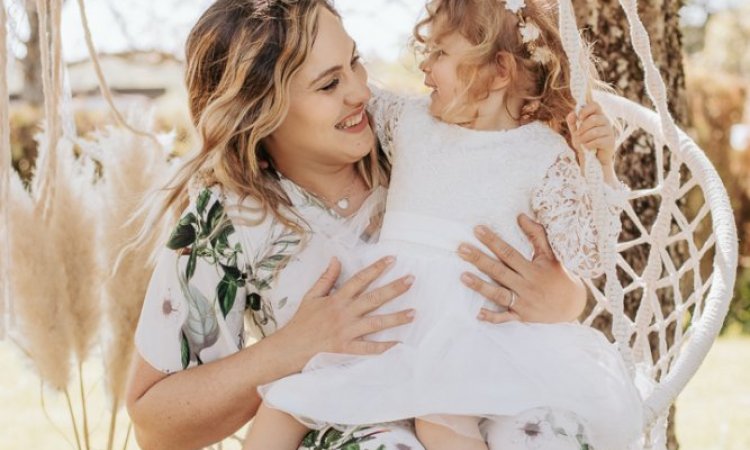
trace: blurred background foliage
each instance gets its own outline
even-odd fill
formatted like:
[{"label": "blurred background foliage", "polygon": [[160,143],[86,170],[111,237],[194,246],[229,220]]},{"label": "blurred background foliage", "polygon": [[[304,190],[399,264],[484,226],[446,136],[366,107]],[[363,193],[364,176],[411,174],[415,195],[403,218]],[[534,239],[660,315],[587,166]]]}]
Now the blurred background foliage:
[{"label": "blurred background foliage", "polygon": [[[681,11],[689,112],[690,133],[707,153],[724,180],[731,197],[740,234],[742,260],[739,270],[736,296],[724,327],[750,333],[750,110],[750,2],[703,0],[689,0]],[[122,108],[134,110],[155,107],[157,131],[173,131],[176,135],[176,153],[184,153],[195,145],[195,136],[187,114],[179,51],[167,52],[157,47],[149,48],[134,42],[129,50],[101,55],[104,70]],[[33,48],[38,30],[16,24],[15,31],[20,50],[11,75],[11,136],[14,167],[26,181],[31,177],[37,152],[34,138],[42,117],[38,58]],[[90,63],[85,59],[68,63],[76,125],[81,137],[113,121],[95,86]],[[420,89],[421,78],[409,49],[403,46],[394,58],[385,58],[375,52],[364,55],[373,79],[397,90],[412,91]],[[344,17],[367,13],[346,1],[338,1]],[[408,16],[413,15],[414,6],[398,0],[386,0],[393,8],[402,7]],[[15,2],[15,8],[26,8],[26,14],[33,15],[33,2]],[[111,13],[117,18],[121,13],[112,1]],[[409,29],[402,30],[401,42],[405,42]]]}]

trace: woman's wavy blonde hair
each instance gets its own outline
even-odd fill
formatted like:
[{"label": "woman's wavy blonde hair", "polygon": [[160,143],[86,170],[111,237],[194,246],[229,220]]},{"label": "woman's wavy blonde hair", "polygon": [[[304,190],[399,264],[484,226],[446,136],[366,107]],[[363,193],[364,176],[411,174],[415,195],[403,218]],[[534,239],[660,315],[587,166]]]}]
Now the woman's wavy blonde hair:
[{"label": "woman's wavy blonde hair", "polygon": [[[142,231],[143,235],[168,213],[173,217],[188,206],[188,184],[197,173],[209,184],[219,184],[222,188],[239,195],[241,199],[250,198],[255,199],[262,221],[269,214],[296,231],[302,231],[290,201],[281,186],[271,158],[264,148],[263,140],[276,130],[286,118],[290,103],[290,83],[307,59],[317,35],[319,14],[324,9],[340,17],[329,0],[217,0],[201,16],[190,33],[186,45],[186,80],[191,118],[200,138],[200,148],[196,155],[182,165],[163,191],[164,195],[156,207],[151,202],[150,215]],[[370,188],[387,183],[387,168],[376,147],[358,163],[358,170]]]},{"label": "woman's wavy blonde hair", "polygon": [[[427,16],[415,26],[413,34],[417,49],[429,54],[430,48],[450,33],[458,32],[474,46],[460,66],[458,75],[465,85],[464,92],[453,102],[446,107],[445,115],[455,114],[467,102],[482,100],[489,95],[490,72],[487,68],[496,66],[498,54],[505,53],[511,57],[505,59],[511,80],[508,91],[522,100],[521,117],[513,117],[523,124],[536,120],[544,122],[571,142],[570,133],[566,125],[566,116],[575,109],[576,104],[570,89],[569,62],[564,51],[557,23],[557,0],[527,0],[520,12],[525,21],[534,23],[542,33],[536,42],[539,46],[546,46],[551,52],[551,59],[543,64],[533,60],[527,45],[523,42],[519,27],[519,16],[506,8],[506,2],[501,0],[433,0],[427,3]],[[604,87],[599,81],[588,53],[590,86]]]}]

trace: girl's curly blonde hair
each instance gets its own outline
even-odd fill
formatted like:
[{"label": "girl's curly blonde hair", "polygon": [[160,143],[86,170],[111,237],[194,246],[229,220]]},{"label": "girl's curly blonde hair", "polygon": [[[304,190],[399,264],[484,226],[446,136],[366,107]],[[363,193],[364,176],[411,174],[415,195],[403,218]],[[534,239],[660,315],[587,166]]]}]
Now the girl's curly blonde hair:
[{"label": "girl's curly blonde hair", "polygon": [[[490,71],[485,69],[498,65],[498,55],[505,54],[506,69],[510,75],[511,82],[507,91],[522,102],[520,116],[514,118],[522,124],[537,120],[544,122],[571,142],[570,132],[566,124],[566,116],[575,109],[576,104],[570,89],[570,64],[566,56],[557,25],[557,0],[526,0],[525,5],[517,14],[506,8],[506,2],[501,0],[431,0],[426,6],[427,16],[416,25],[413,32],[415,42],[419,50],[429,53],[431,47],[453,32],[458,32],[474,46],[459,67],[459,77],[465,82],[465,91],[446,110],[446,116],[459,109],[462,103],[482,100],[489,95]],[[524,42],[520,26],[524,23],[534,25],[539,31],[539,35],[532,43]],[[589,67],[590,86],[604,86],[598,79],[589,53],[586,53],[586,62]],[[540,47],[546,56],[543,63],[533,53]]]}]

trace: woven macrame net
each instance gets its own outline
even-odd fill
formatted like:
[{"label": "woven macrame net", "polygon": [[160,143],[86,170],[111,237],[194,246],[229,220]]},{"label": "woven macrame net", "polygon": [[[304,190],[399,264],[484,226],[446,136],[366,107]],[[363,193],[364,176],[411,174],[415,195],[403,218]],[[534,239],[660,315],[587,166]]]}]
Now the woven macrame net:
[{"label": "woven macrame net", "polygon": [[[655,185],[631,191],[624,213],[639,233],[634,237],[617,243],[605,241],[607,222],[603,196],[601,168],[591,153],[587,154],[585,165],[587,180],[596,194],[592,200],[606,272],[604,283],[585,280],[597,303],[582,323],[590,325],[602,315],[611,317],[611,334],[644,397],[645,421],[644,448],[666,449],[666,430],[668,409],[703,360],[720,329],[732,296],[737,260],[737,234],[728,196],[717,173],[701,149],[685,133],[678,129],[668,111],[665,85],[654,63],[648,36],[638,15],[636,0],[619,0],[630,25],[632,43],[644,67],[647,93],[656,108],[656,112],[618,96],[599,92],[593,96],[603,107],[607,114],[622,125],[620,144],[636,133],[649,136],[655,146]],[[583,50],[571,0],[560,0],[560,28],[565,49],[571,62],[571,88],[579,107],[585,103],[587,89],[584,65],[575,63],[582,60]],[[633,205],[637,200],[654,196],[659,205],[656,217],[645,220],[635,212]],[[633,268],[624,255],[638,246],[648,254],[645,267]],[[634,318],[624,313],[624,300],[627,293],[641,300]]]}]

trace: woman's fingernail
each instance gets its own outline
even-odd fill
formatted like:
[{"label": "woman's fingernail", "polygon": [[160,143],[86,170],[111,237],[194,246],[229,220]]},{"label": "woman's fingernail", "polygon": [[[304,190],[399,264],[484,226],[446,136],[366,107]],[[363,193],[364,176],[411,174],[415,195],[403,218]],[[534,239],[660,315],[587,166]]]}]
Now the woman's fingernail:
[{"label": "woman's fingernail", "polygon": [[412,309],[413,310],[406,311],[408,312],[406,314],[407,318],[412,319],[415,317],[416,313],[416,311]]},{"label": "woman's fingernail", "polygon": [[468,285],[472,285],[473,283],[473,279],[467,274],[465,273],[461,275],[461,278],[462,282]]},{"label": "woman's fingernail", "polygon": [[489,232],[489,230],[486,226],[482,225],[475,227],[475,231],[478,236],[482,237],[486,236]]},{"label": "woman's fingernail", "polygon": [[397,259],[393,256],[389,256],[385,258],[385,264],[389,266],[393,264],[396,260]]},{"label": "woman's fingernail", "polygon": [[459,254],[463,256],[469,256],[471,253],[471,249],[468,245],[464,244],[461,244],[459,247]]},{"label": "woman's fingernail", "polygon": [[404,284],[408,286],[410,286],[414,283],[415,279],[416,278],[412,275],[408,275],[404,280]]},{"label": "woman's fingernail", "polygon": [[485,314],[484,311],[480,311],[478,315],[477,314],[477,319],[482,320],[486,319],[485,318]]}]

